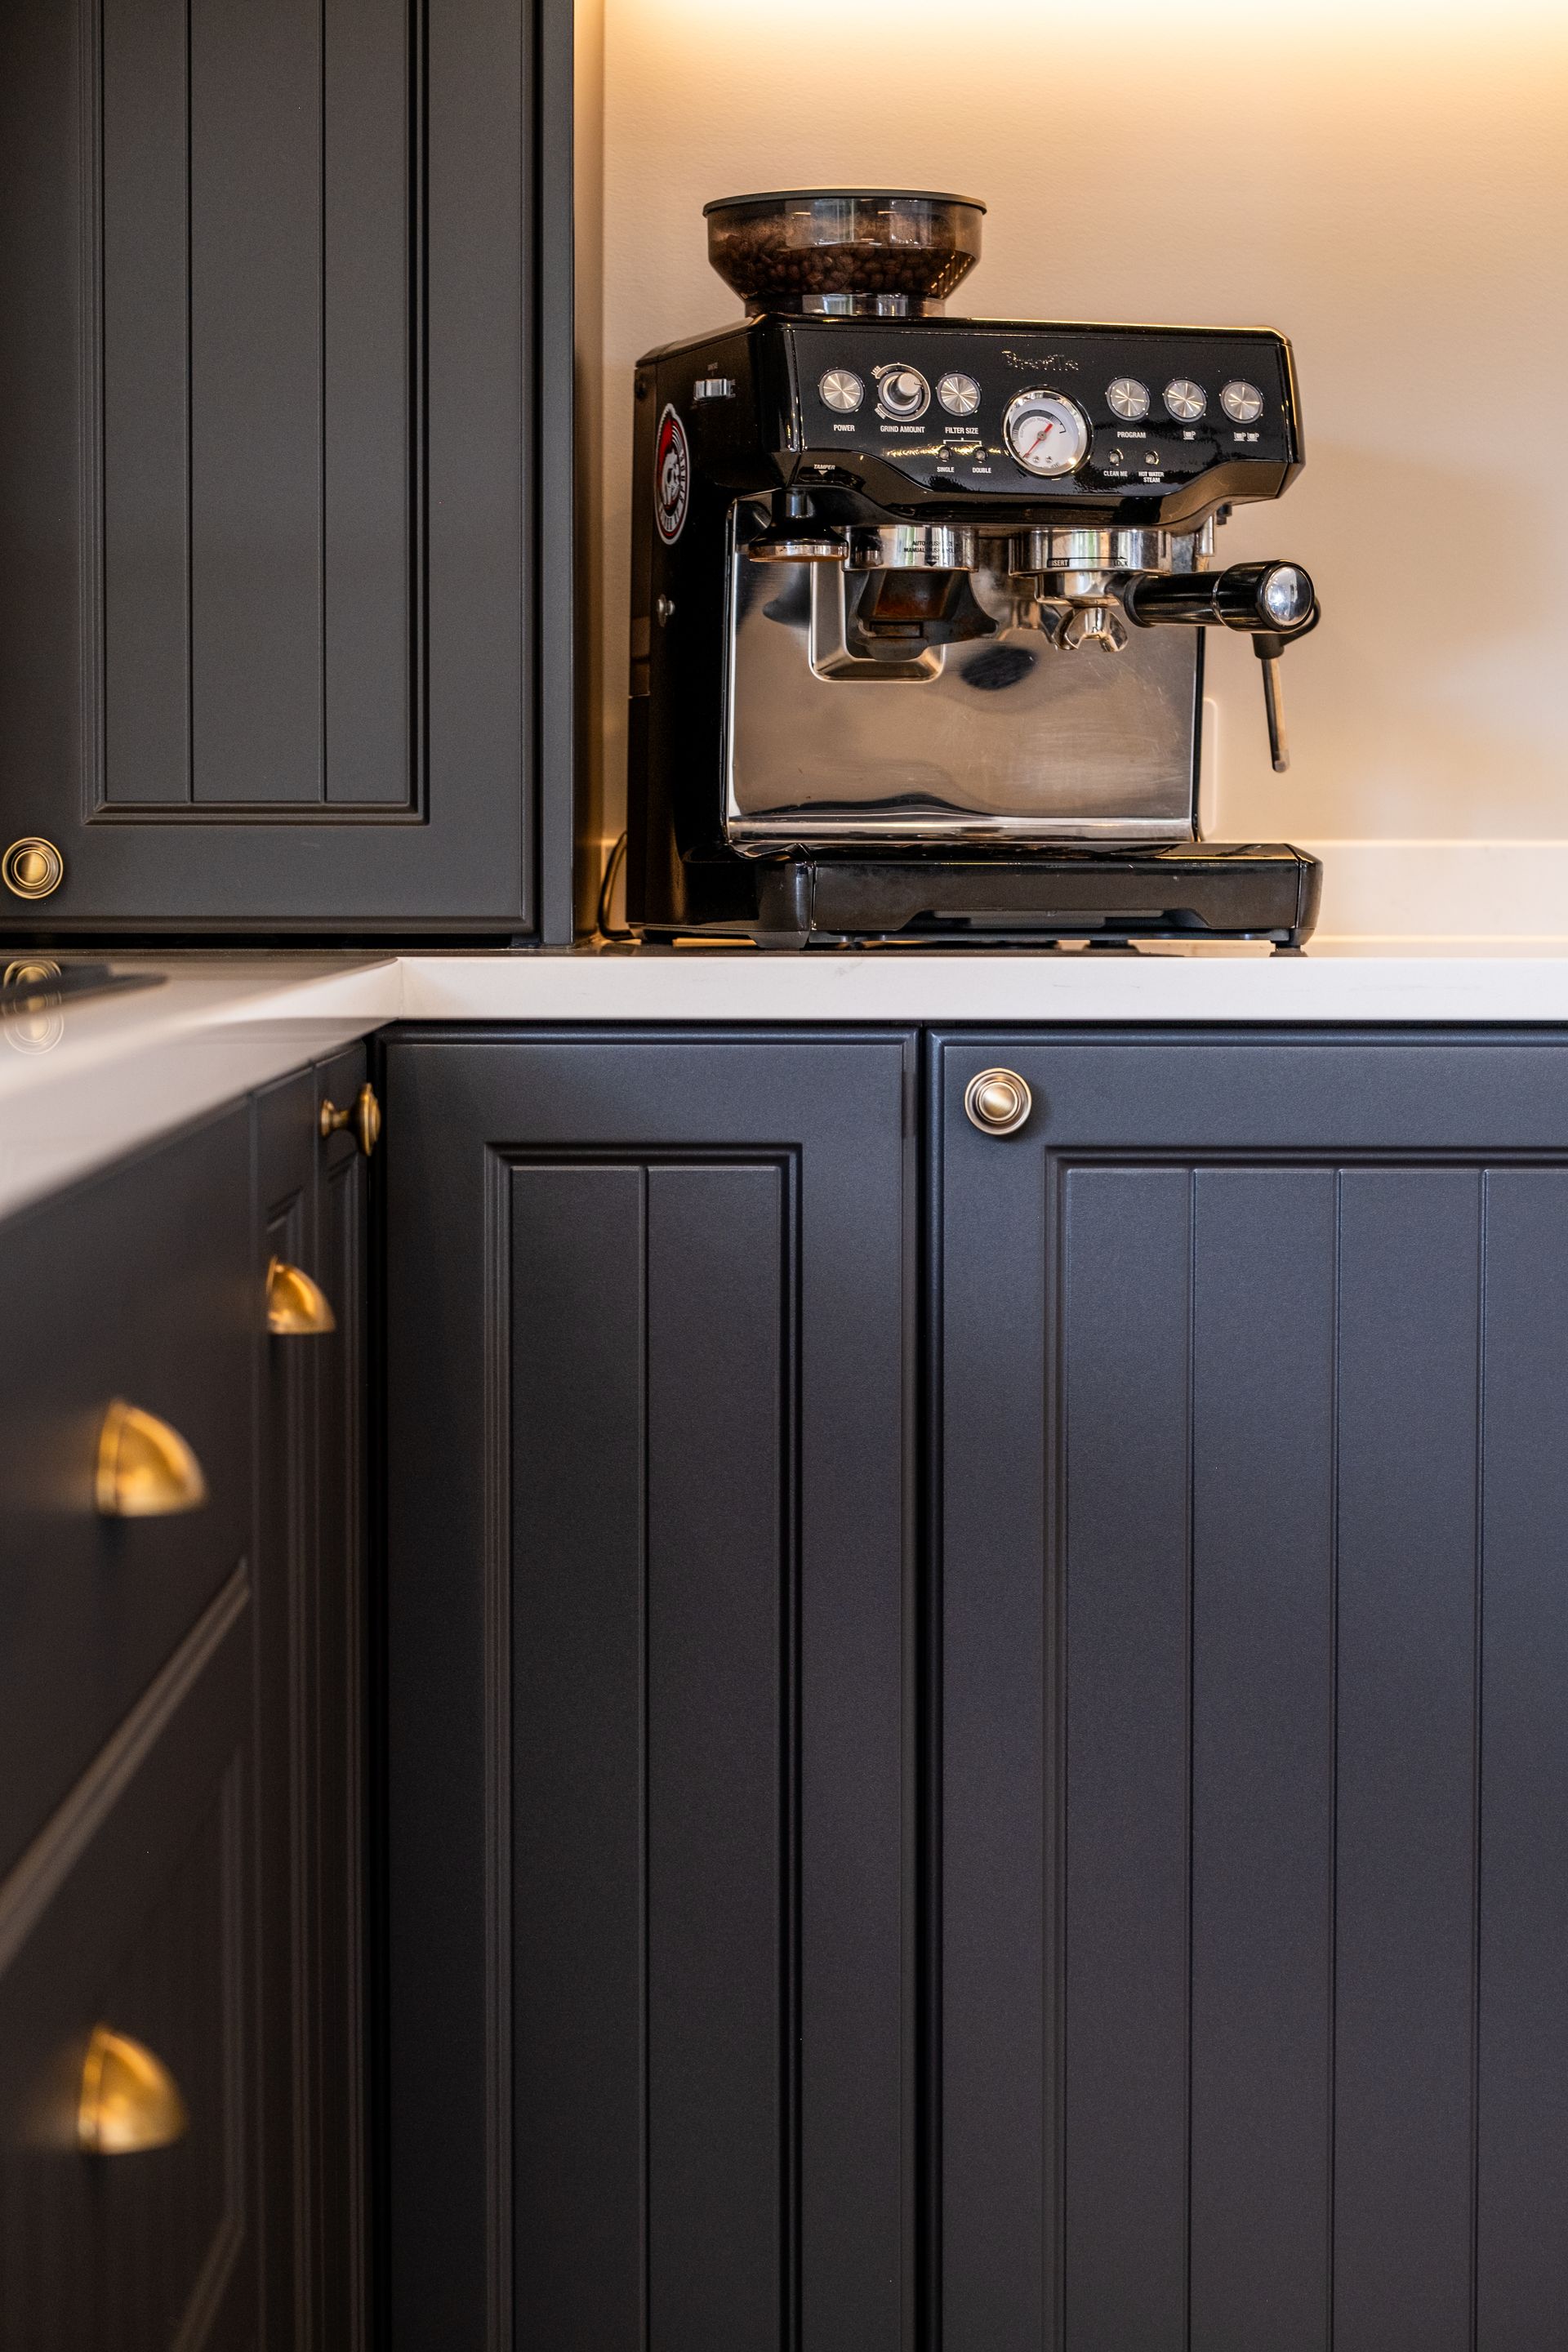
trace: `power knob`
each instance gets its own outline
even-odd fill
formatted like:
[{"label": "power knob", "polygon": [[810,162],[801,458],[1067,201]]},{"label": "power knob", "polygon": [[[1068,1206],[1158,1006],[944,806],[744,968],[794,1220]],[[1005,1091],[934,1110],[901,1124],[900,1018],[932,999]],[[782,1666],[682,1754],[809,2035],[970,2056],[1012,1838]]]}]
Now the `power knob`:
[{"label": "power knob", "polygon": [[929,404],[930,389],[925,378],[918,370],[907,367],[889,367],[879,377],[879,404],[886,415],[894,419],[911,420],[922,415]]},{"label": "power knob", "polygon": [[1028,1086],[1016,1073],[994,1067],[978,1073],[968,1084],[963,1099],[965,1111],[972,1123],[984,1134],[1003,1136],[1017,1131],[1030,1117],[1033,1098]]},{"label": "power knob", "polygon": [[822,374],[818,385],[818,395],[826,406],[840,414],[852,414],[859,408],[864,396],[864,385],[860,377],[851,370],[845,368],[830,368]]}]

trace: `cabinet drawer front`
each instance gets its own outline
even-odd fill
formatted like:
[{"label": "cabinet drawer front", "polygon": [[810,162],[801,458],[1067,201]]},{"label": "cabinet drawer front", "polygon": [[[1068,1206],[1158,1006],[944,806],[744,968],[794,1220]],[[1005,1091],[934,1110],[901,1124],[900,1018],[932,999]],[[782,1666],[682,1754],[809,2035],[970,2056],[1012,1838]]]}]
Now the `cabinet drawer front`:
[{"label": "cabinet drawer front", "polygon": [[[6,1336],[0,1372],[0,1870],[11,1863],[101,1747],[247,1548],[249,1389],[261,1302],[249,1228],[249,1117],[243,1108],[0,1229],[0,1328]],[[180,1435],[198,1462],[208,1493],[204,1506],[172,1516],[107,1517],[98,1507],[99,1446],[105,1412],[117,1398],[158,1418]]]},{"label": "cabinet drawer front", "polygon": [[[0,1890],[0,2292],[5,2342],[37,2352],[182,2352],[259,2342],[253,2236],[247,2209],[254,2074],[247,1977],[250,1863],[249,1602],[244,1570],[228,1582]],[[105,2119],[108,2153],[84,2149],[84,2074],[95,2034],[126,2036],[163,2074],[163,2101],[120,2101]]]}]

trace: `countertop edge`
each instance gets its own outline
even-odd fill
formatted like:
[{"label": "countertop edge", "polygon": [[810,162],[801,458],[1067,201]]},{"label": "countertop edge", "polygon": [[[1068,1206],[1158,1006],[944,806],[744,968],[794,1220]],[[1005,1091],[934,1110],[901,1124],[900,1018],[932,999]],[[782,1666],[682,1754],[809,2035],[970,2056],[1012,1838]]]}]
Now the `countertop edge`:
[{"label": "countertop edge", "polygon": [[554,951],[114,956],[115,966],[168,971],[163,986],[72,1004],[33,1023],[0,1020],[0,1219],[9,1215],[306,1063],[390,1024],[752,1024],[982,1026],[1077,1024],[1568,1025],[1568,952],[1465,942],[1430,948],[1324,940],[1303,955],[924,952],[894,949],[852,953]]}]

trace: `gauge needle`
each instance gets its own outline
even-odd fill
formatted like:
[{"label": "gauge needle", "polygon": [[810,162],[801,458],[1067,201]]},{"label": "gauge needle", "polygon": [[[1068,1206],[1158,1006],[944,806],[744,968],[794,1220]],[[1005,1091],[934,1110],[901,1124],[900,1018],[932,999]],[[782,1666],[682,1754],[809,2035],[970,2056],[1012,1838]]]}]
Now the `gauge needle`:
[{"label": "gauge needle", "polygon": [[1056,427],[1056,420],[1047,419],[1043,423],[1029,445],[1029,453],[1032,454],[1040,447],[1046,438]]}]

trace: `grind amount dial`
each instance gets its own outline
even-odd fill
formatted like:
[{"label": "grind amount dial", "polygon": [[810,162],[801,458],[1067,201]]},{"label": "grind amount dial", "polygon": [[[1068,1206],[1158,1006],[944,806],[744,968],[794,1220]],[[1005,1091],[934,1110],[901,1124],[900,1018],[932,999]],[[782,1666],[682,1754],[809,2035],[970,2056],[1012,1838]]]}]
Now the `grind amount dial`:
[{"label": "grind amount dial", "polygon": [[913,367],[894,365],[879,370],[879,403],[884,414],[897,420],[914,420],[923,414],[930,402],[930,388],[924,376]]},{"label": "grind amount dial", "polygon": [[1059,478],[1077,470],[1089,451],[1091,435],[1088,419],[1077,404],[1065,396],[1047,390],[1024,392],[1014,398],[1004,416],[1004,436],[1009,450],[1025,469],[1042,478]]}]

